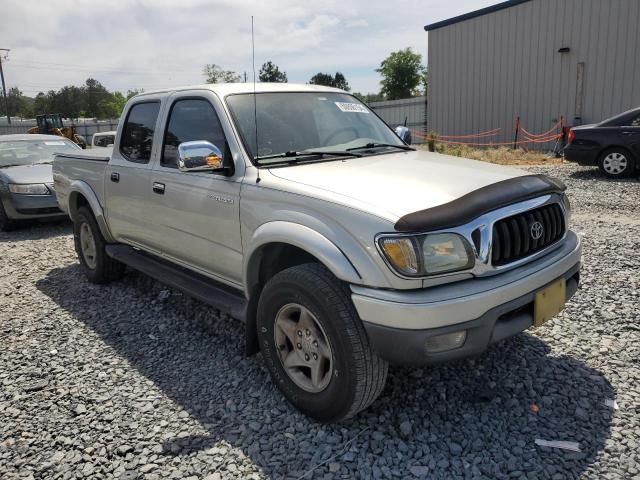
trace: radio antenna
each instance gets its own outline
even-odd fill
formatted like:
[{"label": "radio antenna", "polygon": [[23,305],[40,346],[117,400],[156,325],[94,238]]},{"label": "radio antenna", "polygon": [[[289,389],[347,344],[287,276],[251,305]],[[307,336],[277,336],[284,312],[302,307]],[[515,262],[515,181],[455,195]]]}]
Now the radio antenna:
[{"label": "radio antenna", "polygon": [[[255,17],[251,16],[251,27],[252,49],[252,58],[253,80],[253,89],[254,111],[255,140],[255,152],[254,159],[258,157],[258,135],[257,112],[256,82],[255,59],[255,52],[254,29],[254,18]],[[256,161],[257,175],[256,179],[256,183],[259,183],[261,181],[260,174],[260,169]]]}]

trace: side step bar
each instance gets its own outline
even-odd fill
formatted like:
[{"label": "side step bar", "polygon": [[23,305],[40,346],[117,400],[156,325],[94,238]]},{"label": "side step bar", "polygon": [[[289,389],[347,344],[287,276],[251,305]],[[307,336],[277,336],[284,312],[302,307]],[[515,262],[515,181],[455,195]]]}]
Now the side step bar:
[{"label": "side step bar", "polygon": [[112,258],[161,282],[238,319],[245,320],[247,302],[242,292],[208,278],[204,276],[175,265],[126,245],[114,245],[106,245],[106,253]]}]

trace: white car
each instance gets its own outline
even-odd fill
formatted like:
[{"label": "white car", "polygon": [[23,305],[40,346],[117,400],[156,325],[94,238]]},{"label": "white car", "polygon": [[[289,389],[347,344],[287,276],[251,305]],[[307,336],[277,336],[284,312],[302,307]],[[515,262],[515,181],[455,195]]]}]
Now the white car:
[{"label": "white car", "polygon": [[107,131],[105,132],[98,132],[93,135],[91,144],[91,148],[102,147],[112,147],[115,141],[116,131]]}]

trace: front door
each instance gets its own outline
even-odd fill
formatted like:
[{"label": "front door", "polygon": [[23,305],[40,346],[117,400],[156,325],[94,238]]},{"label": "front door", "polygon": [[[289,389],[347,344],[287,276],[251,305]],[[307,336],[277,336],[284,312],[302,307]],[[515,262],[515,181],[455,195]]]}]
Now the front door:
[{"label": "front door", "polygon": [[151,171],[151,181],[154,186],[155,195],[152,221],[161,229],[160,239],[162,252],[167,258],[231,284],[240,285],[242,280],[242,256],[239,217],[239,207],[241,179],[241,171],[229,176],[207,172],[183,172],[177,169],[177,146],[186,141],[205,140],[211,142],[223,152],[225,164],[233,163],[219,117],[211,98],[177,94],[171,98],[159,160]]}]

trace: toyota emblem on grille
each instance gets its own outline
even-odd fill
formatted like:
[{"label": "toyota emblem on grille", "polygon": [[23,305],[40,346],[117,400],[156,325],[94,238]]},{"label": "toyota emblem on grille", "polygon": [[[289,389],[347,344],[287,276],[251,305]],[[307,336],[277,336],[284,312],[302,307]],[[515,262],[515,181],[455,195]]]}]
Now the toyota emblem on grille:
[{"label": "toyota emblem on grille", "polygon": [[544,228],[541,222],[537,221],[536,221],[531,224],[530,225],[530,232],[531,238],[535,240],[539,240],[543,236],[544,232]]}]

